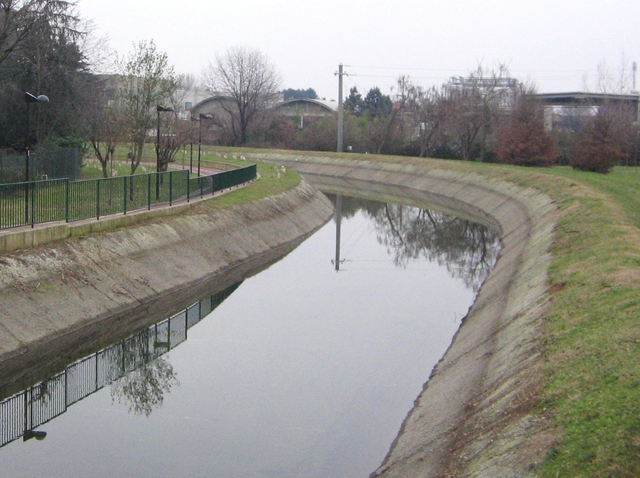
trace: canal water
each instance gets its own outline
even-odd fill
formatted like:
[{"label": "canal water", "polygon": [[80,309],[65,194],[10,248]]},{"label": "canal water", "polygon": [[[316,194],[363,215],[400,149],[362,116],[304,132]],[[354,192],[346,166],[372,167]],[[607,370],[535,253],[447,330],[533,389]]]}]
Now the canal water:
[{"label": "canal water", "polygon": [[152,477],[207,476],[229,478],[367,477],[383,460],[431,370],[444,353],[500,251],[497,235],[483,226],[432,211],[342,197],[339,250],[336,246],[337,222],[332,220],[285,258],[253,277],[197,304],[168,321],[73,364],[52,379],[0,402],[0,424],[5,445],[0,448],[0,477]]}]

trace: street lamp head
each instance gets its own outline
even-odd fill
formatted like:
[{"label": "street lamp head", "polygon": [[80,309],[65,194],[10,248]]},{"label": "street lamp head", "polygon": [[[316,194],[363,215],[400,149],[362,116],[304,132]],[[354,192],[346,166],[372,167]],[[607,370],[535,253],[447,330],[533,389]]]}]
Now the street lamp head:
[{"label": "street lamp head", "polygon": [[174,110],[174,108],[170,107],[166,107],[159,105],[157,105],[157,112],[173,112]]},{"label": "street lamp head", "polygon": [[25,92],[25,101],[28,103],[48,103],[50,102],[49,98],[45,95],[40,95],[36,97],[36,96],[28,92]]},{"label": "street lamp head", "polygon": [[204,120],[202,119],[209,120],[213,120],[213,116],[210,114],[206,114],[200,113],[199,116],[200,120]]}]

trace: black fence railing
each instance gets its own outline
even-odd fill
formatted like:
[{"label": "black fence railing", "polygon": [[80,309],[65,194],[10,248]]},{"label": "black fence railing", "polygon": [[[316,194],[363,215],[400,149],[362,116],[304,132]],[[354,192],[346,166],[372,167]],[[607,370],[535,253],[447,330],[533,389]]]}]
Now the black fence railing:
[{"label": "black fence railing", "polygon": [[63,179],[36,181],[25,183],[0,184],[0,229],[4,229],[48,222],[63,221],[68,222],[91,218],[99,218],[105,216],[164,205],[212,194],[254,180],[257,176],[257,165],[252,165],[247,167],[189,179],[189,172],[185,170],[88,180],[74,181]]},{"label": "black fence railing", "polygon": [[[51,179],[68,178],[76,180],[81,170],[82,159],[78,148],[42,147],[30,152],[28,161],[31,178]],[[26,172],[26,153],[19,154],[14,151],[0,150],[0,183],[11,183],[24,181]]]},{"label": "black fence railing", "polygon": [[209,296],[167,319],[148,328],[141,332],[69,365],[60,373],[21,392],[0,401],[0,447],[22,437],[26,439],[33,435],[35,429],[62,414],[72,405],[123,377],[129,373],[152,362],[187,339],[188,330],[209,314],[238,288],[243,282],[239,282],[216,294]]}]

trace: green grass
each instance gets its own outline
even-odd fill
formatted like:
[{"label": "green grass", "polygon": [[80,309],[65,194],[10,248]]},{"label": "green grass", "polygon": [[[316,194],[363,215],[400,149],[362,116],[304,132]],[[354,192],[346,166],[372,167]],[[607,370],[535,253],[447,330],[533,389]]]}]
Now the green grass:
[{"label": "green grass", "polygon": [[640,239],[638,228],[640,222],[639,173],[636,169],[618,168],[606,176],[557,168],[546,174],[567,179],[558,188],[537,184],[557,201],[563,213],[558,223],[549,280],[554,291],[553,304],[546,323],[545,344],[547,383],[541,397],[542,403],[552,411],[561,439],[550,455],[541,471],[541,476],[605,476],[640,477]]},{"label": "green grass", "polygon": [[[81,169],[79,180],[90,179],[98,179],[103,177],[102,166],[98,161],[85,161],[85,163]],[[129,164],[117,161],[108,167],[109,176],[117,176],[119,177],[131,175],[131,168]],[[144,174],[152,172],[155,172],[155,167],[143,164],[141,164],[136,170],[136,174]]]},{"label": "green grass", "polygon": [[223,195],[212,201],[205,202],[205,207],[212,208],[221,208],[230,207],[246,203],[263,198],[276,195],[293,188],[299,184],[300,180],[300,176],[292,170],[271,165],[272,164],[258,163],[258,173],[260,179],[245,187]]}]

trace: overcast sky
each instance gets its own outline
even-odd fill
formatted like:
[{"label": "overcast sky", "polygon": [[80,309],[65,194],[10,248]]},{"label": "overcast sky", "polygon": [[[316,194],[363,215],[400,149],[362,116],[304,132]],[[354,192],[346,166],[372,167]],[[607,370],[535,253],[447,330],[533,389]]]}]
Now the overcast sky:
[{"label": "overcast sky", "polygon": [[479,64],[489,68],[500,62],[508,65],[511,76],[534,83],[540,92],[581,91],[585,89],[585,78],[591,78],[593,91],[599,63],[605,62],[613,74],[613,83],[624,65],[630,77],[632,61],[640,62],[640,0],[366,0],[330,0],[310,2],[306,0],[184,0],[177,2],[150,0],[78,0],[80,16],[94,21],[98,36],[108,35],[110,45],[122,55],[132,52],[134,44],[141,40],[154,40],[159,50],[166,52],[177,73],[191,73],[199,76],[216,54],[237,45],[258,49],[270,59],[282,77],[282,88],[314,88],[320,97],[337,100],[338,82],[335,74],[340,63],[345,64],[345,94],[355,85],[362,94],[377,85],[388,95],[399,75],[407,75],[423,86],[442,83],[451,76],[465,76]]}]

